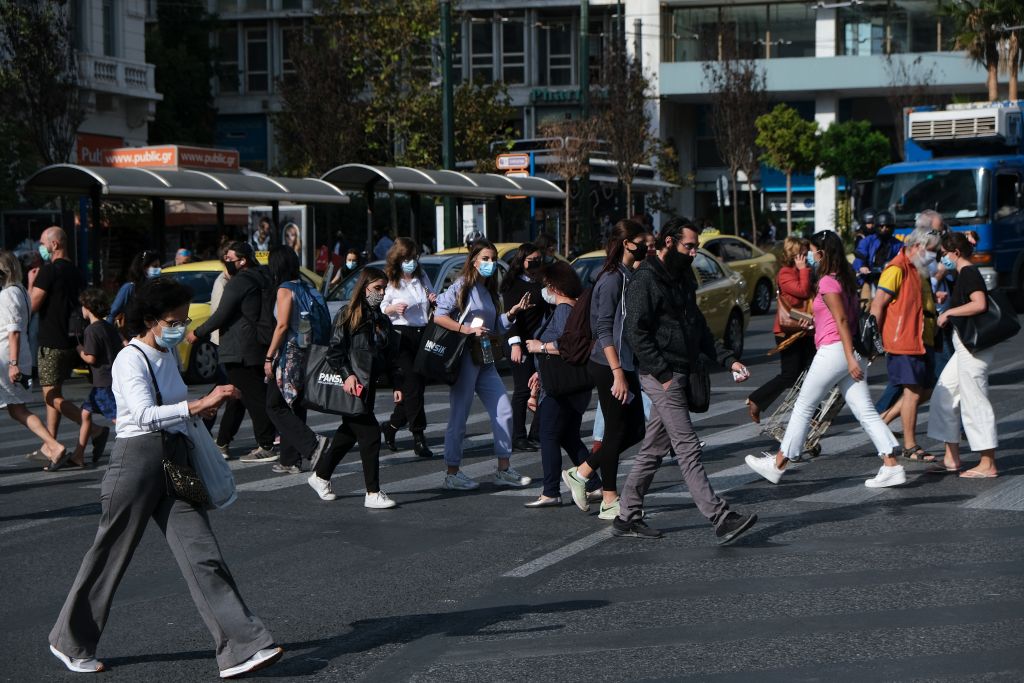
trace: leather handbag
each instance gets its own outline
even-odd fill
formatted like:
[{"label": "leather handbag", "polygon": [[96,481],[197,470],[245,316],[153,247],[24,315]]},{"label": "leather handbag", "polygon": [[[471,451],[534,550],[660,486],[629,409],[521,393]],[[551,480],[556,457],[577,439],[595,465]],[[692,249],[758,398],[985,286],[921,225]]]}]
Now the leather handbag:
[{"label": "leather handbag", "polygon": [[[163,467],[167,492],[188,503],[205,508],[210,506],[210,498],[205,485],[191,464],[191,445],[185,434],[161,430],[162,442]],[[162,395],[151,364],[144,351],[134,346],[128,345],[142,355],[146,363],[153,384],[157,406],[163,406]]]},{"label": "leather handbag", "polygon": [[343,387],[346,378],[331,367],[327,359],[329,346],[316,344],[309,346],[303,396],[304,405],[318,412],[342,415],[362,415],[368,412],[373,403],[366,399],[373,391],[368,377],[361,377],[356,373],[357,380],[364,388],[361,396],[355,396],[345,391]]},{"label": "leather handbag", "polygon": [[[468,339],[468,336],[456,331],[449,330],[439,325],[432,318],[424,330],[414,363],[415,371],[430,380],[452,385],[457,381]],[[468,308],[458,320],[461,326],[468,312]]]},{"label": "leather handbag", "polygon": [[708,411],[710,405],[711,391],[710,371],[703,357],[698,357],[696,361],[691,365],[685,388],[689,413],[703,413]]},{"label": "leather handbag", "polygon": [[989,348],[1016,335],[1020,331],[1021,327],[1013,307],[1005,292],[998,290],[986,292],[987,310],[977,315],[964,317],[952,317],[953,326],[964,345],[971,353]]},{"label": "leather handbag", "polygon": [[785,336],[807,330],[800,321],[790,316],[790,311],[794,310],[803,313],[810,314],[810,300],[803,306],[794,307],[787,302],[781,290],[777,290],[777,306],[776,321],[781,332]]}]

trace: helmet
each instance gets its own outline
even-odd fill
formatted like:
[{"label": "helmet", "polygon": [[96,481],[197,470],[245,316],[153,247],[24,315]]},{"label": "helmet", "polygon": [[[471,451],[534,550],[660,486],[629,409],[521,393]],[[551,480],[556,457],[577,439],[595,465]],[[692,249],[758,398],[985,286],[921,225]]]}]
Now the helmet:
[{"label": "helmet", "polygon": [[876,223],[876,214],[873,208],[866,208],[861,215],[861,224],[872,224]]},{"label": "helmet", "polygon": [[881,211],[876,214],[875,219],[876,225],[878,228],[887,227],[891,228],[895,226],[895,220],[893,214],[888,211]]},{"label": "helmet", "polygon": [[469,233],[465,235],[464,242],[467,249],[471,250],[475,242],[485,238],[482,232],[474,230]]}]

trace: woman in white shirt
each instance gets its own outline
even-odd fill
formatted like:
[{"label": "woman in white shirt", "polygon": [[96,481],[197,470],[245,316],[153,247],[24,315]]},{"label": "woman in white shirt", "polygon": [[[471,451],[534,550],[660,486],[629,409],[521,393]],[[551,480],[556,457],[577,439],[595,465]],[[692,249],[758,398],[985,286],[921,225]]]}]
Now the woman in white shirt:
[{"label": "woman in white shirt", "polygon": [[414,370],[414,363],[420,344],[423,331],[430,317],[430,310],[437,298],[430,280],[418,262],[419,251],[414,241],[404,237],[398,237],[387,253],[385,272],[388,280],[381,308],[389,317],[393,326],[400,333],[401,344],[397,361],[404,377],[404,386],[394,388],[402,390],[403,401],[395,405],[392,415],[381,427],[384,441],[392,451],[397,450],[395,439],[397,432],[407,425],[414,438],[414,451],[418,456],[428,458],[433,456],[425,440],[426,419],[424,405],[425,378]]},{"label": "woman in white shirt", "polygon": [[116,358],[112,366],[113,390],[117,404],[116,440],[101,488],[102,513],[96,537],[87,553],[57,621],[49,636],[51,652],[73,672],[91,673],[105,669],[95,657],[98,641],[106,624],[114,594],[151,517],[166,538],[200,614],[213,636],[221,678],[230,678],[268,666],[284,653],[261,622],[244,604],[210,526],[206,510],[169,494],[162,463],[172,444],[183,444],[187,419],[213,414],[226,399],[239,396],[234,386],[220,386],[199,400],[189,401],[174,350],[186,334],[192,290],[170,278],[155,278],[138,287],[126,315],[128,330],[137,335]]}]

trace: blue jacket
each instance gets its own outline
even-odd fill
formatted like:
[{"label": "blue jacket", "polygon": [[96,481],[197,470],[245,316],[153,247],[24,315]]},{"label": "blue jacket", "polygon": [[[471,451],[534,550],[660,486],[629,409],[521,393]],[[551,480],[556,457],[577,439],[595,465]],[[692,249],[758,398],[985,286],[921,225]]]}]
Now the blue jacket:
[{"label": "blue jacket", "polygon": [[860,268],[867,267],[878,273],[880,273],[885,264],[898,254],[903,245],[901,241],[892,236],[883,242],[879,234],[875,233],[867,236],[861,240],[854,253],[855,257],[852,266],[858,274],[858,284],[864,284],[864,278],[859,272]]}]

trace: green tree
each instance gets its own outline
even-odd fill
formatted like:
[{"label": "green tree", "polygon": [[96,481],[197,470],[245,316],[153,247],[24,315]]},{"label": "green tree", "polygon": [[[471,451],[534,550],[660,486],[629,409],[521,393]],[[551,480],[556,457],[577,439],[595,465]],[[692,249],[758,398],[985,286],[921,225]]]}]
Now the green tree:
[{"label": "green tree", "polygon": [[969,58],[981,65],[986,71],[986,83],[989,101],[998,101],[998,73],[1000,62],[1000,42],[1005,34],[999,27],[1005,23],[1007,4],[1004,0],[951,0],[943,4],[943,12],[954,21],[955,48],[966,51]]},{"label": "green tree", "polygon": [[[888,138],[883,134],[872,129],[869,122],[861,120],[832,123],[821,135],[819,141],[819,164],[822,170],[821,177],[841,177],[845,179],[844,201],[845,207],[849,206],[853,186],[857,180],[866,180],[873,177],[880,167],[891,161],[891,147]],[[848,227],[849,211],[836,212],[841,219],[839,227],[844,230]]]},{"label": "green tree", "polygon": [[801,118],[797,111],[785,104],[778,104],[772,111],[757,118],[755,122],[758,133],[755,144],[763,150],[760,160],[769,166],[784,173],[786,181],[786,217],[787,235],[792,233],[792,173],[811,171],[817,165],[818,151],[817,137],[818,127],[816,123]]},{"label": "green tree", "polygon": [[215,53],[210,44],[209,37],[215,25],[204,0],[158,0],[156,7],[156,20],[147,31],[146,46],[146,60],[155,65],[155,89],[163,95],[163,100],[157,104],[154,120],[150,122],[148,135],[150,143],[176,143],[211,144],[214,140],[216,114],[211,86],[215,73],[214,67]]}]

